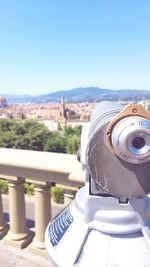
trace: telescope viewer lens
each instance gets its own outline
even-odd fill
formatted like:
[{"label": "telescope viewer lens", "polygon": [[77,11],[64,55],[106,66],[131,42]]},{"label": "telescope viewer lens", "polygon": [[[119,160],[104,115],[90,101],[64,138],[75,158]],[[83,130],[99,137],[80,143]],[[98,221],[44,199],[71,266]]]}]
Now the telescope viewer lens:
[{"label": "telescope viewer lens", "polygon": [[132,144],[135,149],[140,149],[144,147],[145,145],[145,140],[141,137],[137,137],[133,139]]},{"label": "telescope viewer lens", "polygon": [[148,133],[148,132],[139,131],[137,132],[137,131],[130,134],[128,139],[127,146],[127,147],[129,151],[133,156],[139,158],[137,157],[141,157],[143,158],[147,157],[150,151],[150,137]]},{"label": "telescope viewer lens", "polygon": [[146,119],[139,116],[130,116],[132,117],[128,117],[124,118],[117,123],[114,128],[112,132],[112,144],[114,148],[115,153],[124,160],[129,162],[132,163],[140,163],[145,162],[150,160],[150,121]]}]

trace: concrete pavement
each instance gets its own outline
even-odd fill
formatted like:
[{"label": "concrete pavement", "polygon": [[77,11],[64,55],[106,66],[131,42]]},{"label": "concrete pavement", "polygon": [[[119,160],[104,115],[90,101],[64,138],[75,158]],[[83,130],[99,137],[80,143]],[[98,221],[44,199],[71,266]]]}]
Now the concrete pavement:
[{"label": "concrete pavement", "polygon": [[37,256],[28,251],[28,248],[22,250],[16,249],[4,244],[2,240],[0,242],[0,267],[52,267],[49,262],[48,259],[43,257]]}]

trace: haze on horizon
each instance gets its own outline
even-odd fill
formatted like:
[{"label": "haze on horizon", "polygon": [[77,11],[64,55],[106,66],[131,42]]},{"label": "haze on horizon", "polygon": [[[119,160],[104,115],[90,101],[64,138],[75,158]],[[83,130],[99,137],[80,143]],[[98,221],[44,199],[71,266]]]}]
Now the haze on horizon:
[{"label": "haze on horizon", "polygon": [[87,0],[62,0],[53,1],[51,0],[28,0],[24,1],[14,0],[6,0],[0,3],[0,94],[27,94],[31,95],[40,94],[45,94],[60,90],[65,90],[80,87],[100,87],[106,89],[137,89],[150,90],[150,18],[149,14],[150,6],[150,0],[141,1],[137,0],[130,1],[110,0],[105,1],[101,0],[85,1]]}]

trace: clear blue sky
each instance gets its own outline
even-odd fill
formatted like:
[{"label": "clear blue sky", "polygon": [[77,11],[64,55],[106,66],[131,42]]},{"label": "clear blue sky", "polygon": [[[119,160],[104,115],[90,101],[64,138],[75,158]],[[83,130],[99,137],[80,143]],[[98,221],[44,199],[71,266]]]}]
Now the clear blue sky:
[{"label": "clear blue sky", "polygon": [[0,0],[0,94],[13,93],[26,94],[34,94],[49,93],[53,91],[88,86],[98,86],[102,88],[123,89],[143,89],[150,90],[150,0]]}]

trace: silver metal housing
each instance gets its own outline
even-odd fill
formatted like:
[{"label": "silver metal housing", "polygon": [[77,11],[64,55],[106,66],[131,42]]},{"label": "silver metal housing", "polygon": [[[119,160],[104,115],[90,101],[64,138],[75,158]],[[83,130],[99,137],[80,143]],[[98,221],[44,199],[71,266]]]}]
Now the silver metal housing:
[{"label": "silver metal housing", "polygon": [[[89,126],[89,131],[86,149],[86,156],[84,161],[84,165],[91,179],[90,185],[95,184],[107,193],[117,197],[129,198],[136,197],[142,197],[150,192],[150,184],[149,179],[150,161],[149,146],[150,138],[149,134],[150,124],[150,120],[142,118],[138,116],[130,116],[126,115],[126,117],[117,122],[113,128],[112,138],[114,150],[111,150],[107,142],[107,129],[110,122],[115,116],[121,112],[123,108],[120,104],[112,102],[104,102],[98,104],[98,105],[92,114]],[[138,140],[134,140],[137,138],[141,138],[145,144],[140,148],[136,148],[133,146],[138,146]],[[91,193],[96,194],[96,190],[93,190],[93,186],[91,186]],[[85,139],[83,135],[81,139]]]}]

